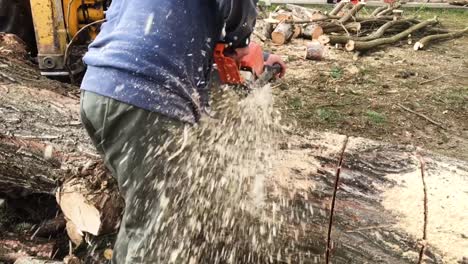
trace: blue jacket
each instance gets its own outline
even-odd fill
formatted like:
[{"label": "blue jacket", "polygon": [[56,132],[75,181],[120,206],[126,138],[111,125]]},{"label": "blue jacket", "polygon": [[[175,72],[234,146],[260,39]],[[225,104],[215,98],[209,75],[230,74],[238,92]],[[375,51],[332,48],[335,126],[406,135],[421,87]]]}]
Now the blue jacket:
[{"label": "blue jacket", "polygon": [[203,109],[208,103],[209,96],[207,84],[213,61],[212,57],[214,46],[218,41],[223,41],[235,48],[246,46],[255,23],[256,15],[255,0],[113,0],[106,14],[107,21],[102,25],[100,33],[90,46],[84,60],[88,68],[80,88],[141,108],[192,123],[197,121]]}]

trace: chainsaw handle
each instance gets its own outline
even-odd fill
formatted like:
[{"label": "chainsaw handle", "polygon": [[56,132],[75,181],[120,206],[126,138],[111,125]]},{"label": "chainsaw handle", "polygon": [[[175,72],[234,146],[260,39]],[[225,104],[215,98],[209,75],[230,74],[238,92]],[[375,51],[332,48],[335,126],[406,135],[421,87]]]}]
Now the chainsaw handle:
[{"label": "chainsaw handle", "polygon": [[270,77],[272,78],[278,74],[282,71],[282,66],[278,63],[276,63],[271,66],[270,65],[266,65],[264,71],[266,72],[270,72],[272,76]]}]

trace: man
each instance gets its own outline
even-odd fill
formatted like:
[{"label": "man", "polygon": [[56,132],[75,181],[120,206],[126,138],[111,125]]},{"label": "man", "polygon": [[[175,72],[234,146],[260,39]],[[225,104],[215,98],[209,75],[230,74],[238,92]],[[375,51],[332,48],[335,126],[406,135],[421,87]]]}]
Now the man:
[{"label": "man", "polygon": [[[157,245],[150,244],[149,224],[160,206],[160,195],[150,187],[158,177],[171,177],[167,163],[173,158],[170,154],[177,152],[169,142],[182,134],[187,124],[196,124],[209,106],[209,89],[207,85],[212,67],[214,45],[221,40],[235,51],[234,58],[239,59],[248,53],[249,37],[254,27],[256,16],[256,0],[114,0],[106,14],[107,21],[102,25],[100,33],[91,45],[84,59],[88,69],[82,83],[81,113],[82,121],[93,142],[104,157],[105,164],[116,178],[126,204],[125,210],[114,250],[113,263],[163,263],[168,260],[160,256],[158,262],[149,250],[156,250]],[[285,69],[284,64],[277,55],[269,55],[265,64],[280,63]]]}]

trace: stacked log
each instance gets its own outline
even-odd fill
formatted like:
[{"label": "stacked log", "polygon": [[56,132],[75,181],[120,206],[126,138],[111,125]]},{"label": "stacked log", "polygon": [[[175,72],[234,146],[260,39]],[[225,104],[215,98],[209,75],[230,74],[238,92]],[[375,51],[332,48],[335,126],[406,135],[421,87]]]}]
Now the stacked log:
[{"label": "stacked log", "polygon": [[316,50],[318,42],[322,45],[330,45],[341,44],[337,47],[344,47],[346,51],[363,52],[398,43],[404,40],[409,44],[413,41],[407,41],[408,37],[419,39],[413,47],[416,52],[437,41],[447,40],[460,37],[468,33],[467,29],[455,31],[439,27],[438,19],[419,20],[413,17],[403,17],[403,10],[399,10],[402,5],[398,2],[379,7],[366,16],[361,16],[359,12],[365,7],[365,3],[361,2],[354,5],[347,1],[340,1],[328,14],[317,10],[290,4],[278,7],[265,21],[265,37],[277,45],[283,45],[295,38],[303,38],[313,41],[306,43],[305,51],[307,59],[318,59],[318,56],[311,56],[311,45]]}]

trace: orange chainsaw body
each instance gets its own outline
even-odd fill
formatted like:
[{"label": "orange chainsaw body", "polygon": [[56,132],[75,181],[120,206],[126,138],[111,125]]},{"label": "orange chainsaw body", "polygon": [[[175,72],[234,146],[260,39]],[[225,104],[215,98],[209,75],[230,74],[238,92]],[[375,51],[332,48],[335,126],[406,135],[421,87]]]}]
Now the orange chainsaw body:
[{"label": "orange chainsaw body", "polygon": [[214,57],[215,62],[218,70],[221,82],[225,84],[243,84],[245,81],[241,74],[241,70],[250,72],[256,77],[260,76],[264,70],[264,66],[263,51],[260,45],[253,42],[249,43],[249,53],[239,62],[225,54],[226,45],[222,43],[217,44],[215,48]]}]

